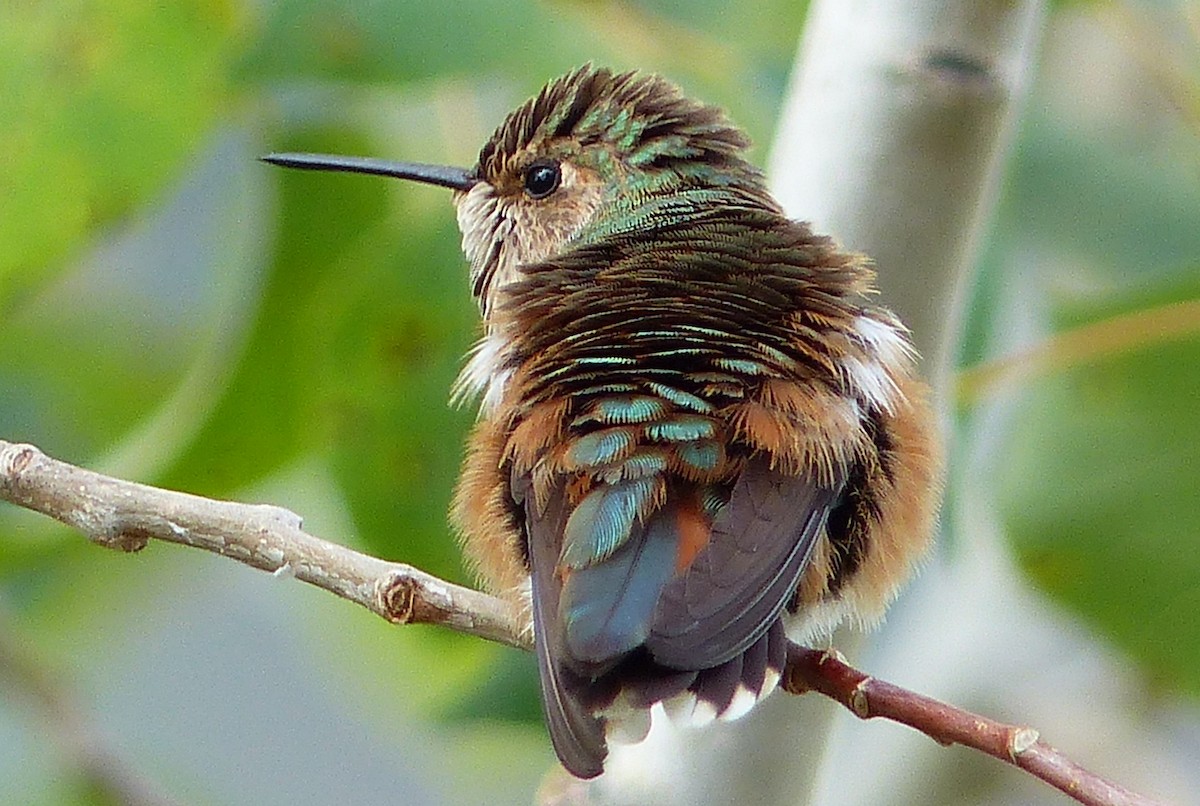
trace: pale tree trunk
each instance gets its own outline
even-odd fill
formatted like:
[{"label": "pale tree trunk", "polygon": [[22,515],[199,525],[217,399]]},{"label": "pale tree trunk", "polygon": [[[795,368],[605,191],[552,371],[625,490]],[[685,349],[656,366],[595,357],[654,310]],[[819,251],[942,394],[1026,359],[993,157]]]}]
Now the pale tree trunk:
[{"label": "pale tree trunk", "polygon": [[[775,192],[790,214],[876,261],[883,301],[909,325],[945,411],[961,302],[978,255],[1033,64],[1046,9],[1041,0],[815,0],[811,8],[780,122],[769,171]],[[607,775],[587,787],[587,801],[598,804],[811,803],[903,803],[902,788],[888,789],[890,776],[911,780],[914,770],[932,770],[946,753],[922,736],[914,743],[901,727],[859,724],[826,699],[777,695],[740,722],[681,732],[657,720],[646,744],[614,749]],[[924,606],[902,606],[882,632],[874,636],[838,635],[833,643],[866,671],[906,679],[904,664],[913,661],[912,653],[892,650],[915,634],[936,634],[938,626],[922,622],[939,608],[954,608],[958,588],[978,582],[941,558],[926,569],[917,594]],[[954,659],[936,654],[938,641],[921,640],[920,667],[936,667],[952,679]],[[870,751],[855,746],[869,732]]]},{"label": "pale tree trunk", "polygon": [[883,302],[902,317],[926,361],[925,372],[943,394],[957,335],[961,293],[969,282],[998,192],[999,181],[1031,74],[1046,6],[1039,0],[821,0],[813,2],[769,168],[774,191],[791,215],[807,221],[851,249],[869,254],[876,262]]}]

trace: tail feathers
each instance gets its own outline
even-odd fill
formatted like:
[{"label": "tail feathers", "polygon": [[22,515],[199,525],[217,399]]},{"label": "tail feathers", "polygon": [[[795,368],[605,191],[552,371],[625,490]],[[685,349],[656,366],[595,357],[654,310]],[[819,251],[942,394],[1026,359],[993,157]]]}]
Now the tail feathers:
[{"label": "tail feathers", "polygon": [[644,658],[637,669],[626,666],[617,670],[621,682],[619,699],[623,705],[644,710],[661,701],[668,714],[677,723],[703,725],[715,719],[726,721],[737,719],[749,712],[754,705],[773,691],[781,678],[786,660],[787,639],[782,622],[777,620],[768,630],[742,654],[712,668],[696,671],[680,672],[667,669]]},{"label": "tail feathers", "polygon": [[554,663],[539,641],[538,652],[543,681],[543,702],[554,746],[564,766],[579,778],[591,778],[601,774],[606,753],[606,737],[625,742],[638,742],[649,728],[648,709],[661,702],[670,718],[678,724],[700,726],[715,720],[730,721],[742,717],[775,689],[782,675],[786,659],[787,640],[782,621],[778,620],[742,654],[712,668],[696,671],[676,671],[657,664],[642,650],[598,679],[587,680],[570,669]]},{"label": "tail feathers", "polygon": [[697,726],[704,725],[716,719],[731,721],[743,716],[774,690],[781,678],[786,658],[787,641],[782,622],[777,620],[770,629],[742,654],[715,667],[698,672],[696,679],[686,690],[663,704],[674,722]]}]

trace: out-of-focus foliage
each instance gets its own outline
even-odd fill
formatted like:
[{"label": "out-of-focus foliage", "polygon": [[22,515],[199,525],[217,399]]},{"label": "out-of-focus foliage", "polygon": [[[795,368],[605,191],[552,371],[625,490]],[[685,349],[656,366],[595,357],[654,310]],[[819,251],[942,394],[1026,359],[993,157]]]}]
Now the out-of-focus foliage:
[{"label": "out-of-focus foliage", "polygon": [[[1079,34],[1078,47],[1107,48],[1112,57],[1106,75],[1058,65],[1068,79],[1061,87],[1043,86],[1035,94],[972,312],[964,352],[968,364],[1016,351],[1006,364],[1018,370],[1015,390],[999,393],[1012,403],[1004,417],[1003,452],[992,459],[1012,543],[1030,578],[1137,660],[1159,687],[1200,697],[1200,498],[1196,494],[1200,471],[1200,235],[1200,119],[1180,113],[1200,91],[1200,19],[1192,6],[1190,28],[1167,7],[1142,19],[1125,7],[1099,4],[1099,27]],[[1087,12],[1075,12],[1065,19],[1077,27]],[[1067,125],[1072,116],[1087,119],[1088,127]],[[971,378],[987,375],[986,365]]]},{"label": "out-of-focus foliage", "polygon": [[[1051,327],[1062,335],[1086,326],[1095,336],[1091,347],[1029,385],[1014,414],[1011,446],[999,475],[1017,553],[1036,583],[1068,604],[1142,663],[1159,685],[1200,696],[1200,499],[1195,494],[1200,443],[1200,248],[1200,228],[1191,225],[1200,213],[1200,151],[1191,165],[1177,163],[1179,154],[1113,153],[1094,143],[1069,151],[1060,128],[1036,119],[1014,185],[1028,187],[1010,225],[1028,242],[1040,241],[1075,264],[1071,270],[1039,278],[1027,276]],[[1051,229],[1052,211],[1070,203],[1076,225],[1067,231]]]},{"label": "out-of-focus foliage", "polygon": [[[273,501],[296,509],[328,537],[466,581],[444,514],[473,413],[447,407],[446,394],[477,327],[447,193],[362,177],[286,173],[255,162],[269,150],[318,150],[466,164],[505,112],[552,76],[584,61],[664,71],[694,95],[725,105],[765,152],[802,23],[802,9],[781,0],[741,8],[718,2],[325,2],[140,4],[75,1],[0,6],[0,438],[30,441],[63,458],[144,481],[212,495]],[[1200,693],[1200,461],[1200,343],[1195,332],[1158,342],[1150,330],[1018,385],[996,466],[1017,554],[1032,580],[1124,650],[1161,689]],[[1054,88],[1039,87],[969,318],[964,364],[978,364],[1084,324],[1096,325],[1200,296],[1200,136],[1160,108],[1150,69],[1138,88],[1108,77],[1110,128],[1072,125]],[[448,800],[490,782],[497,801],[525,799],[549,753],[537,725],[536,672],[527,656],[431,629],[399,633],[323,596],[301,598],[313,689],[334,689],[350,714],[368,721],[434,720],[473,761],[422,771]],[[0,511],[0,599],[35,649],[97,688],[116,661],[104,660],[106,616],[136,613],[201,561],[156,547],[147,559],[108,558],[46,521],[3,507]],[[59,768],[48,762],[42,779],[24,770],[30,801],[100,803],[52,783]],[[211,798],[217,783],[195,787],[175,768],[163,774],[181,790]],[[0,721],[0,781],[17,765]],[[1156,112],[1153,122],[1128,110],[1131,95]],[[1200,73],[1171,74],[1196,92]],[[1086,19],[1103,3],[1063,12]]]},{"label": "out-of-focus foliage", "polygon": [[239,13],[225,0],[157,6],[123,0],[119,2],[6,3],[0,10],[0,141],[4,148],[4,171],[0,175],[0,195],[4,205],[0,220],[0,311],[11,310],[11,295],[49,272],[86,243],[100,227],[146,203],[174,177],[218,121],[219,107],[227,98],[230,67],[240,48]]}]

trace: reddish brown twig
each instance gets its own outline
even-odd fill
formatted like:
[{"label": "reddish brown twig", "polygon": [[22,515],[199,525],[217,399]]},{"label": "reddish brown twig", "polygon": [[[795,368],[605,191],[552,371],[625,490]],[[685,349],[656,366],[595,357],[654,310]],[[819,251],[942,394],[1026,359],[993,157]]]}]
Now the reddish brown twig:
[{"label": "reddish brown twig", "polygon": [[1087,770],[1041,740],[1036,729],[998,722],[872,677],[852,667],[830,652],[793,645],[789,646],[788,661],[781,687],[790,693],[797,694],[812,690],[836,700],[861,719],[881,717],[912,727],[944,745],[959,744],[973,748],[1025,770],[1081,803],[1091,806],[1152,806],[1161,802],[1134,793]]}]

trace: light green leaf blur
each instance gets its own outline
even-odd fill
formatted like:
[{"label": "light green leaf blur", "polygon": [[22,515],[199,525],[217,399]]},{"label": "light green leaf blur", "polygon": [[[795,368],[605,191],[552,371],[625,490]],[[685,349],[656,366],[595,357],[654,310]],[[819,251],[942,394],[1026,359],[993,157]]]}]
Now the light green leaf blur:
[{"label": "light green leaf blur", "polygon": [[221,106],[227,103],[232,59],[239,50],[241,13],[229,2],[181,3],[159,7],[125,0],[118,2],[6,3],[0,10],[0,143],[4,144],[4,171],[0,175],[0,244],[0,311],[10,309],[12,295],[50,273],[66,257],[76,253],[97,230],[151,200],[181,170],[217,122]]}]

